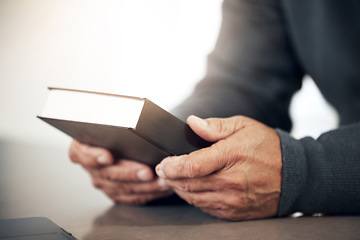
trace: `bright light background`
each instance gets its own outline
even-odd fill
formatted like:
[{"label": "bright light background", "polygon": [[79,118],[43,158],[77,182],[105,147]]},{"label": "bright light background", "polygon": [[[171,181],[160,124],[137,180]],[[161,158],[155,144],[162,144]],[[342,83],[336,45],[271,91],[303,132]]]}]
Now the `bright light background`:
[{"label": "bright light background", "polygon": [[[33,142],[63,145],[71,139],[37,119],[36,115],[40,113],[45,103],[47,95],[47,86],[53,86],[91,90],[147,97],[166,109],[171,109],[189,94],[197,81],[204,75],[207,55],[213,47],[219,30],[221,15],[221,0],[84,0],[0,0],[0,140]],[[305,90],[296,96],[292,116],[296,117],[294,135],[298,137],[305,135],[317,136],[319,133],[335,126],[337,121],[333,110],[322,100],[320,95],[310,80],[305,80]]]}]

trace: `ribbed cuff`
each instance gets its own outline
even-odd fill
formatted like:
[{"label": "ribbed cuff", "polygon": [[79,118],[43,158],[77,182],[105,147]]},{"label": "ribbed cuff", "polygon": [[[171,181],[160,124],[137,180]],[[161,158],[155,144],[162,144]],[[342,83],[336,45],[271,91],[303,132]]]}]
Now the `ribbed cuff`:
[{"label": "ribbed cuff", "polygon": [[300,141],[296,140],[287,133],[277,128],[277,132],[280,138],[282,157],[282,173],[281,194],[277,216],[280,217],[287,216],[299,210],[300,209],[296,209],[297,202],[301,195],[306,185],[307,173],[307,166],[306,155],[303,147]]}]

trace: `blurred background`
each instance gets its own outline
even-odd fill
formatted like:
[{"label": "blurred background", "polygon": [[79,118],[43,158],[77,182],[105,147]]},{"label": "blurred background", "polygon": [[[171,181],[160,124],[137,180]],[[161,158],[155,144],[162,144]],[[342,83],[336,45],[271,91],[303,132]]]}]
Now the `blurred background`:
[{"label": "blurred background", "polygon": [[[146,97],[168,110],[172,108],[188,95],[198,80],[204,75],[207,55],[213,48],[220,26],[221,14],[221,0],[106,0],[102,1],[88,0],[0,0],[0,142],[27,142],[43,145],[55,145],[66,149],[71,140],[67,136],[37,119],[36,115],[41,112],[47,97],[47,87],[52,86],[68,88],[75,88]],[[291,114],[294,119],[293,135],[297,137],[308,135],[316,137],[322,132],[334,127],[337,122],[336,114],[332,108],[327,105],[310,79],[306,77],[303,90],[293,99]]]}]

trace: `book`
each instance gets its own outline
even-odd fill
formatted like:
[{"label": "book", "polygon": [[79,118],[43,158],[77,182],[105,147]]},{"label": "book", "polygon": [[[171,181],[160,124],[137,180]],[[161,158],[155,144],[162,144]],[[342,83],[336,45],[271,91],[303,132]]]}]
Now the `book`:
[{"label": "book", "polygon": [[71,89],[57,88],[48,88],[50,90],[47,101],[43,110],[37,117],[82,143],[108,149],[113,155],[115,159],[129,159],[141,162],[153,167],[157,165],[166,156],[187,154],[191,152],[212,145],[194,133],[187,124],[159,106],[147,99],[143,98],[112,94]]}]

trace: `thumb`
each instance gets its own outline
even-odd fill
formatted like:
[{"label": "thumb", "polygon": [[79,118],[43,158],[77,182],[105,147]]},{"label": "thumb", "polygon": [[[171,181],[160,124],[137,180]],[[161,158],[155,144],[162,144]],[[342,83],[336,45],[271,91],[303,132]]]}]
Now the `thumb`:
[{"label": "thumb", "polygon": [[210,142],[215,142],[228,137],[237,131],[245,127],[245,117],[240,116],[236,116],[227,118],[214,118],[202,119],[196,116],[192,115],[188,117],[187,122],[193,131],[202,138]]}]

